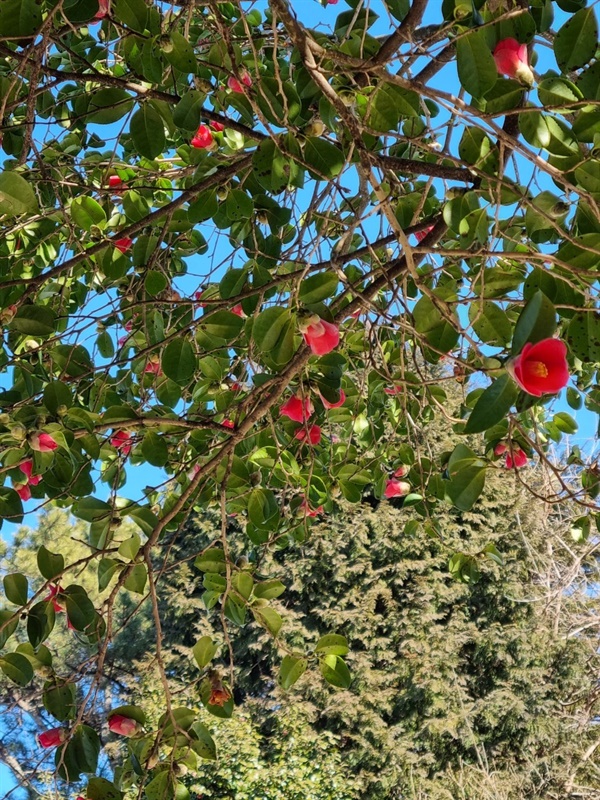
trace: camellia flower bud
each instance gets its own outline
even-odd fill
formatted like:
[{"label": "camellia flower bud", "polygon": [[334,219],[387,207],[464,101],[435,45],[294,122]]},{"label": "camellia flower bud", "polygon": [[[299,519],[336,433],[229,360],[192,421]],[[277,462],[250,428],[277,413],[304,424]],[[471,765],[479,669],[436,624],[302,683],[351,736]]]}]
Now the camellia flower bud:
[{"label": "camellia flower bud", "polygon": [[49,452],[54,450],[59,446],[51,435],[43,432],[35,432],[29,435],[29,444],[32,449],[39,452]]},{"label": "camellia flower bud", "polygon": [[50,748],[57,747],[65,741],[67,733],[65,729],[61,727],[50,729],[39,734],[37,738],[41,747],[46,748]]},{"label": "camellia flower bud", "polygon": [[521,44],[513,38],[507,38],[498,42],[494,50],[493,55],[496,66],[499,73],[518,80],[527,85],[532,87],[534,80],[534,76],[528,64],[528,53],[526,44]]},{"label": "camellia flower bud", "polygon": [[384,496],[388,499],[405,496],[410,493],[411,489],[410,485],[406,482],[398,480],[394,478],[387,481],[384,492]]},{"label": "camellia flower bud", "polygon": [[128,737],[133,736],[139,730],[139,724],[136,720],[126,716],[118,714],[113,714],[108,721],[108,725],[111,732]]}]

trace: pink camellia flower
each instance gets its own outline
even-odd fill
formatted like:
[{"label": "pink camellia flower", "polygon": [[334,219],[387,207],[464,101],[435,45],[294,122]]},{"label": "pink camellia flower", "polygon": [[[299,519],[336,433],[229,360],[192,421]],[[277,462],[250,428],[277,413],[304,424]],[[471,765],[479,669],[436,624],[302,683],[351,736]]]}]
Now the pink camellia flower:
[{"label": "pink camellia flower", "polygon": [[403,387],[399,385],[395,385],[393,386],[384,388],[384,392],[388,395],[391,396],[395,396],[403,393]]},{"label": "pink camellia flower", "polygon": [[321,427],[315,424],[306,429],[304,426],[295,432],[295,437],[298,441],[303,442],[308,441],[312,445],[319,444],[321,437]]},{"label": "pink camellia flower", "polygon": [[33,465],[33,459],[28,459],[19,465],[20,470],[27,476],[27,483],[31,485],[38,485],[42,479],[42,476],[38,475],[32,475]]},{"label": "pink camellia flower", "polygon": [[410,471],[410,467],[406,465],[401,465],[396,469],[394,473],[394,477],[398,478],[402,478],[406,476],[409,472]]},{"label": "pink camellia flower", "polygon": [[193,480],[200,471],[201,470],[201,466],[199,464],[195,464],[186,474],[187,477],[190,481]]},{"label": "pink camellia flower", "polygon": [[201,124],[198,128],[194,136],[191,141],[191,146],[198,149],[204,149],[208,148],[212,145],[213,141],[212,133],[208,126]]},{"label": "pink camellia flower", "polygon": [[13,483],[13,488],[18,494],[22,501],[26,501],[32,498],[31,491],[28,484],[24,483]]},{"label": "pink camellia flower", "polygon": [[414,233],[414,235],[418,242],[420,242],[432,231],[434,226],[432,225],[420,231]]},{"label": "pink camellia flower", "polygon": [[340,393],[338,401],[332,403],[325,398],[322,394],[320,394],[323,405],[326,409],[333,409],[341,407],[344,403],[346,399],[345,393],[343,389],[340,389]]},{"label": "pink camellia flower", "polygon": [[50,729],[39,734],[37,738],[41,747],[46,748],[50,748],[57,747],[65,741],[66,737],[66,730],[61,727]]},{"label": "pink camellia flower", "polygon": [[339,342],[339,330],[336,325],[320,318],[314,315],[301,329],[305,343],[309,346],[314,355],[324,355],[330,352],[338,346]]},{"label": "pink camellia flower", "polygon": [[133,240],[127,237],[124,237],[117,240],[113,241],[113,246],[117,249],[123,254],[124,254],[130,249],[133,244]]},{"label": "pink camellia flower", "polygon": [[227,83],[228,88],[232,90],[235,93],[245,93],[243,86],[250,87],[252,86],[252,80],[250,76],[247,72],[243,72],[241,76],[241,84],[239,80],[233,76],[229,77]]},{"label": "pink camellia flower", "polygon": [[117,431],[110,437],[110,444],[118,450],[123,456],[127,457],[131,451],[132,447],[131,439],[132,435],[130,432],[122,430],[121,431]]},{"label": "pink camellia flower", "polygon": [[32,449],[39,452],[49,452],[54,450],[59,446],[51,435],[43,432],[35,432],[29,436],[29,444]]},{"label": "pink camellia flower", "polygon": [[411,489],[410,484],[393,478],[387,481],[384,492],[384,496],[388,499],[405,496],[410,493]]},{"label": "pink camellia flower", "polygon": [[[110,0],[99,0],[99,7],[97,13],[94,15],[93,20],[100,20],[104,18],[109,12],[110,8]],[[87,24],[96,24],[94,21]]]},{"label": "pink camellia flower", "polygon": [[221,132],[225,130],[225,126],[223,123],[216,121],[211,121],[210,123],[210,127],[216,132]]},{"label": "pink camellia flower", "polygon": [[58,584],[50,584],[50,592],[44,599],[45,602],[52,602],[53,608],[56,613],[62,613],[65,609],[64,605],[56,597],[63,592],[62,587]]},{"label": "pink camellia flower", "polygon": [[330,5],[336,5],[338,2],[338,0],[327,0],[327,4]]},{"label": "pink camellia flower", "polygon": [[319,505],[316,509],[312,509],[309,504],[306,496],[298,507],[299,511],[303,512],[305,517],[314,518],[320,514],[324,513],[323,505]]},{"label": "pink camellia flower", "polygon": [[313,414],[314,408],[311,399],[307,397],[303,398],[296,394],[280,407],[279,414],[287,417],[294,422],[303,423]]},{"label": "pink camellia flower", "polygon": [[158,376],[162,375],[162,370],[160,362],[158,359],[150,359],[146,364],[143,371],[145,373],[150,373]]},{"label": "pink camellia flower", "polygon": [[534,80],[533,74],[528,64],[528,53],[526,44],[521,44],[513,38],[507,38],[498,42],[494,50],[493,55],[496,67],[499,73],[518,80],[530,86],[533,84]]},{"label": "pink camellia flower", "polygon": [[137,721],[129,717],[118,714],[113,714],[108,721],[108,725],[111,732],[124,736],[129,737],[137,733],[139,725]]},{"label": "pink camellia flower", "polygon": [[505,455],[505,467],[508,469],[517,469],[526,466],[529,460],[527,455],[518,444],[508,444],[501,442],[494,448],[494,454],[498,456]]},{"label": "pink camellia flower", "polygon": [[238,304],[231,308],[231,312],[235,314],[240,317],[245,318],[246,316],[245,312],[244,312],[242,307],[241,304]]},{"label": "pink camellia flower", "polygon": [[564,342],[558,339],[546,338],[534,344],[527,343],[519,355],[508,362],[506,368],[519,387],[529,394],[538,397],[544,394],[552,394],[556,393],[566,386],[569,380],[568,364],[566,360],[567,348]]}]

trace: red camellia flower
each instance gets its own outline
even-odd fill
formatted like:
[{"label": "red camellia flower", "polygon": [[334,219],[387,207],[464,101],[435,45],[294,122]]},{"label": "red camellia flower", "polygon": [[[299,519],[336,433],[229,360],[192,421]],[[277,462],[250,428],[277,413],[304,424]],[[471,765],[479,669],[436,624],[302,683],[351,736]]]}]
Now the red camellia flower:
[{"label": "red camellia flower", "polygon": [[291,420],[300,423],[305,422],[312,414],[314,410],[312,402],[308,397],[302,398],[297,395],[290,399],[280,407],[279,414],[287,417]]},{"label": "red camellia flower", "polygon": [[513,38],[507,38],[498,42],[493,53],[494,60],[499,73],[521,81],[531,87],[534,81],[534,77],[528,64],[528,53],[526,44],[521,44]]},{"label": "red camellia flower", "polygon": [[108,186],[111,188],[118,188],[122,186],[123,182],[121,178],[117,175],[111,175],[108,180]]},{"label": "red camellia flower", "polygon": [[66,730],[59,726],[58,728],[50,729],[39,734],[37,738],[41,747],[46,748],[50,748],[57,747],[65,741],[66,735]]},{"label": "red camellia flower", "polygon": [[225,126],[223,123],[216,121],[211,121],[210,123],[210,127],[216,132],[221,132],[225,130]]},{"label": "red camellia flower", "polygon": [[26,501],[32,498],[31,491],[28,484],[13,483],[13,488],[18,494],[22,501]]},{"label": "red camellia flower", "polygon": [[339,400],[335,402],[330,402],[322,395],[320,395],[323,406],[327,409],[332,409],[340,407],[345,403],[346,397],[345,392],[340,388],[340,393]]},{"label": "red camellia flower", "polygon": [[119,250],[123,255],[130,249],[133,244],[133,240],[127,237],[123,237],[113,242],[114,247]]},{"label": "red camellia flower", "polygon": [[146,364],[143,371],[145,373],[150,373],[156,375],[162,375],[162,370],[161,365],[159,360],[150,359]]},{"label": "red camellia flower", "polygon": [[98,20],[102,19],[109,13],[110,7],[110,0],[99,0],[99,8],[93,19]]},{"label": "red camellia flower", "polygon": [[20,464],[19,468],[27,477],[27,483],[31,485],[38,485],[42,479],[41,475],[32,476],[33,464],[33,459],[28,459]]},{"label": "red camellia flower", "polygon": [[43,432],[35,432],[29,436],[29,444],[32,449],[39,452],[49,452],[54,450],[59,446],[51,435]]},{"label": "red camellia flower", "polygon": [[108,725],[111,732],[124,736],[130,737],[138,731],[138,722],[132,718],[117,714],[113,714],[108,721]]},{"label": "red camellia flower", "polygon": [[321,427],[315,424],[309,427],[308,430],[304,427],[297,430],[295,434],[296,439],[301,442],[309,441],[311,445],[315,445],[319,443],[321,438]]},{"label": "red camellia flower", "polygon": [[246,316],[245,312],[244,312],[242,307],[241,304],[238,304],[231,308],[231,312],[235,314],[240,317],[245,318]]},{"label": "red camellia flower", "polygon": [[131,440],[132,435],[129,431],[116,431],[110,439],[110,444],[126,457],[131,452],[132,446]]},{"label": "red camellia flower", "polygon": [[230,429],[234,429],[235,425],[233,421],[229,419],[225,419],[221,423],[223,427]]},{"label": "red camellia flower", "polygon": [[198,128],[196,133],[191,141],[191,146],[198,149],[204,149],[208,148],[212,145],[213,141],[212,133],[208,126],[202,124]]},{"label": "red camellia flower", "polygon": [[65,609],[64,605],[57,599],[57,595],[63,592],[62,587],[58,584],[50,584],[50,592],[44,599],[45,602],[52,602],[53,607],[55,612],[58,613],[63,612]]},{"label": "red camellia flower", "polygon": [[316,509],[312,509],[309,504],[307,499],[305,497],[302,502],[298,507],[298,511],[302,511],[305,517],[314,518],[320,514],[324,513],[323,505],[319,505]]},{"label": "red camellia flower", "polygon": [[403,390],[403,387],[399,385],[396,385],[392,387],[388,387],[384,388],[384,391],[387,395],[392,396],[402,394]]},{"label": "red camellia flower", "polygon": [[411,487],[407,482],[402,481],[392,478],[387,481],[384,492],[384,496],[388,499],[404,496],[410,493]]},{"label": "red camellia flower", "polygon": [[566,358],[567,348],[564,342],[558,339],[546,338],[534,344],[527,343],[520,354],[515,358],[508,362],[507,369],[519,387],[529,394],[539,397],[545,394],[555,394],[567,385],[569,378],[569,373]]},{"label": "red camellia flower", "polygon": [[228,88],[234,92],[243,94],[244,90],[243,85],[247,87],[252,87],[252,80],[250,76],[246,71],[241,76],[241,82],[236,78],[232,76],[228,78],[227,84]]},{"label": "red camellia flower", "polygon": [[527,454],[521,449],[519,445],[513,444],[506,444],[502,442],[495,447],[494,452],[495,455],[500,456],[505,454],[505,465],[507,469],[517,469],[526,466],[529,460]]},{"label": "red camellia flower", "polygon": [[409,472],[411,468],[406,465],[401,465],[396,469],[394,473],[394,477],[399,478],[405,477]]},{"label": "red camellia flower", "polygon": [[339,328],[334,324],[315,316],[310,319],[307,324],[301,328],[305,342],[310,348],[315,355],[323,355],[332,351],[339,343]]},{"label": "red camellia flower", "polygon": [[414,234],[418,242],[420,242],[432,231],[434,226],[432,225],[420,231],[419,231]]}]

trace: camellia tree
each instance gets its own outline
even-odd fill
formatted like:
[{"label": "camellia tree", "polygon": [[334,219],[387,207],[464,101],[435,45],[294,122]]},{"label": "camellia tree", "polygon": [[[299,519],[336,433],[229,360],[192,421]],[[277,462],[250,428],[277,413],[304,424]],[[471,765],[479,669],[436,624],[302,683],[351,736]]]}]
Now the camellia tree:
[{"label": "camellia tree", "polygon": [[[316,515],[334,515],[340,499],[401,498],[430,535],[442,536],[436,515],[449,505],[466,512],[476,506],[489,470],[517,471],[533,458],[548,475],[547,489],[529,488],[549,504],[567,505],[583,540],[595,524],[600,472],[579,450],[561,447],[562,436],[577,430],[566,406],[599,411],[600,321],[596,281],[600,247],[599,77],[597,19],[584,0],[328,0],[246,0],[166,3],[141,0],[0,0],[0,115],[3,160],[0,175],[0,320],[4,329],[0,429],[2,476],[0,515],[17,524],[25,511],[52,503],[89,524],[86,556],[71,559],[47,542],[38,549],[36,574],[7,573],[0,622],[0,670],[18,686],[40,683],[42,701],[57,723],[39,736],[40,747],[54,750],[57,777],[75,782],[90,775],[84,791],[89,800],[111,800],[127,789],[150,800],[187,797],[182,775],[200,758],[215,758],[215,744],[199,707],[224,718],[234,713],[236,627],[248,624],[267,629],[280,656],[279,680],[287,689],[309,668],[334,687],[350,687],[346,639],[330,631],[310,647],[286,636],[285,619],[271,602],[285,595],[285,585],[263,570],[264,553],[306,540]],[[123,593],[152,605],[156,664],[165,709],[156,723],[133,701],[111,708],[105,728],[128,740],[127,758],[110,780],[95,775],[103,733],[92,723],[115,630],[114,608]],[[220,521],[211,538],[199,540],[192,566],[204,583],[206,615],[220,623],[221,639],[202,635],[194,647],[196,673],[187,696],[172,696],[162,650],[161,596],[169,592],[169,574],[154,557],[158,544],[181,534],[193,510],[213,507]],[[52,656],[53,628],[60,615],[89,652],[85,669],[61,675]],[[453,427],[453,447],[440,456],[427,450],[419,426],[438,418]],[[165,482],[135,490],[127,469],[144,464],[163,470]],[[461,581],[477,578],[474,555],[451,554],[450,572]],[[227,530],[232,515],[246,533],[247,553],[232,550]],[[444,385],[457,379],[462,385],[461,403],[449,403]],[[79,575],[94,569],[100,594],[90,595]],[[501,558],[494,545],[482,557]]]}]

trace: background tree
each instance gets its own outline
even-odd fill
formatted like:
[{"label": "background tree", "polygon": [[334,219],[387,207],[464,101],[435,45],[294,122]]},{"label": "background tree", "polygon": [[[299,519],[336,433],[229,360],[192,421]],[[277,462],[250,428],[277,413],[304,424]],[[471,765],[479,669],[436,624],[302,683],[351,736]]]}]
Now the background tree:
[{"label": "background tree", "polygon": [[[352,687],[347,638],[337,630],[311,644],[285,624],[286,588],[276,575],[288,573],[320,510],[328,517],[365,497],[403,497],[414,536],[444,538],[438,522],[446,513],[479,514],[499,463],[507,465],[518,484],[572,523],[585,553],[593,553],[599,485],[595,459],[561,444],[578,426],[565,405],[597,412],[598,323],[596,274],[599,246],[597,18],[585,0],[443,0],[346,0],[342,8],[314,5],[331,22],[325,31],[303,1],[211,2],[167,7],[149,0],[0,0],[0,118],[3,159],[0,174],[0,321],[5,328],[0,363],[1,518],[19,522],[34,503],[67,509],[89,525],[81,558],[40,544],[32,571],[4,575],[5,608],[0,612],[0,671],[21,690],[32,686],[58,723],[43,743],[54,746],[56,776],[77,783],[85,774],[88,800],[118,800],[122,791],[156,800],[187,799],[186,781],[217,753],[207,716],[231,717],[238,694],[237,629],[269,632],[283,686],[318,678],[344,691]],[[186,630],[170,643],[168,599],[176,578],[196,584],[193,569],[203,576],[203,626],[179,685],[172,666],[191,644]],[[125,704],[106,713],[107,691],[127,673],[127,632],[154,635],[152,652],[140,649]],[[427,741],[440,767],[456,768],[463,754],[430,722],[406,733]],[[101,779],[106,727],[128,741],[115,755],[114,781]],[[479,563],[466,547],[453,554],[449,571],[460,580],[474,580]],[[74,665],[50,647],[62,643],[67,619],[83,659]],[[477,747],[502,747],[478,716],[472,725]],[[441,449],[422,436],[424,425],[442,422],[449,436]],[[447,393],[454,377],[473,377],[457,405]],[[189,520],[199,511],[211,524],[189,540]],[[138,487],[131,466],[162,471]],[[464,702],[479,701],[467,671]],[[466,647],[474,614],[464,611]],[[113,653],[121,658],[122,672],[112,675]],[[451,370],[432,371],[445,358]]]}]

